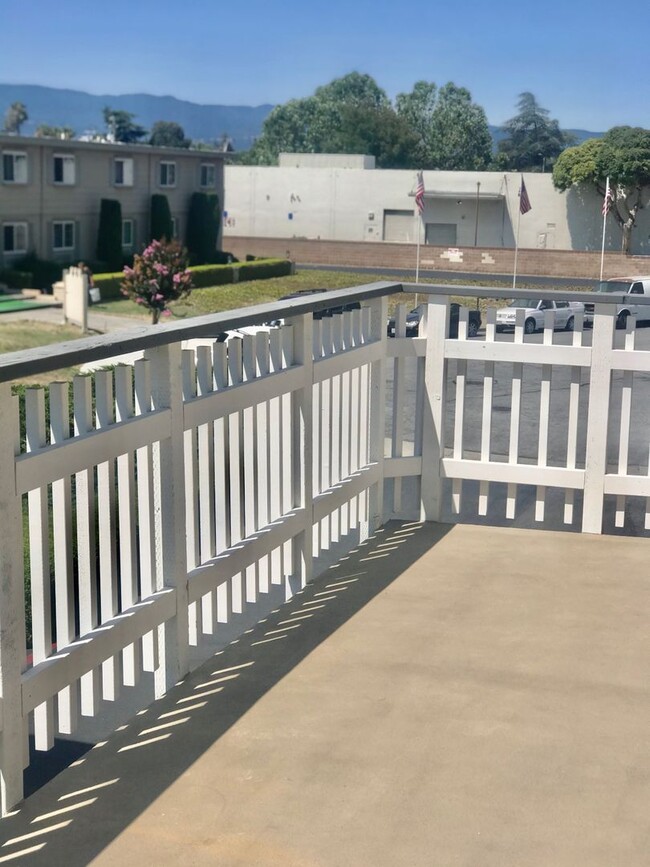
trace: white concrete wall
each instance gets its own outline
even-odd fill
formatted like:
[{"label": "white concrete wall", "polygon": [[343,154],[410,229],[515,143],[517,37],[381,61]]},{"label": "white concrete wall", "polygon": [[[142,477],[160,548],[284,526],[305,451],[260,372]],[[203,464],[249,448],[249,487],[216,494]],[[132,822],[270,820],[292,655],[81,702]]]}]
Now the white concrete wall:
[{"label": "white concrete wall", "polygon": [[[415,175],[413,171],[324,167],[266,167],[226,166],[225,171],[225,200],[224,237],[240,236],[359,241],[383,241],[383,216],[385,210],[414,210]],[[515,173],[425,171],[424,176],[426,195],[424,218],[420,223],[421,239],[424,243],[424,223],[456,223],[458,246],[474,246],[477,182],[480,186],[478,246],[514,247],[519,205],[520,175]],[[522,248],[600,250],[602,223],[600,197],[592,191],[559,193],[554,189],[551,174],[531,174],[524,175],[532,210],[521,217],[519,243]],[[650,253],[650,212],[641,210],[633,237],[632,253]],[[610,215],[606,240],[606,250],[620,250],[621,233]]]}]

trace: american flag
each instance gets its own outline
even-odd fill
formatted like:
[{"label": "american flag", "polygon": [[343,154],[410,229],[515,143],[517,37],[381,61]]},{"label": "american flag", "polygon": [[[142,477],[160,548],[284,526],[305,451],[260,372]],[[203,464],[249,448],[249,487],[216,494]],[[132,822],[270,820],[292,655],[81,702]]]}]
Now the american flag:
[{"label": "american flag", "polygon": [[521,184],[519,193],[520,203],[520,213],[524,214],[531,210],[532,207],[528,196],[524,180],[522,175],[521,180]]},{"label": "american flag", "polygon": [[425,190],[422,171],[417,172],[417,181],[415,195],[415,202],[417,207],[420,214],[422,214],[424,210],[424,198]]},{"label": "american flag", "polygon": [[610,186],[609,177],[607,177],[605,195],[601,211],[604,218],[612,208],[614,201],[613,191]]}]

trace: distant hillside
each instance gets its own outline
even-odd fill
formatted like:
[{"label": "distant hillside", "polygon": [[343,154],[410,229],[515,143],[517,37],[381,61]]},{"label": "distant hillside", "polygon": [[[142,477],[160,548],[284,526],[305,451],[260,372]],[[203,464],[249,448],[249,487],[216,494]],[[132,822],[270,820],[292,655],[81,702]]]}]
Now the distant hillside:
[{"label": "distant hillside", "polygon": [[[231,137],[237,150],[246,150],[261,133],[263,122],[274,106],[267,104],[255,107],[245,106],[202,105],[168,96],[155,96],[144,94],[112,95],[92,95],[84,92],[33,85],[0,83],[0,120],[11,102],[20,101],[26,105],[30,117],[21,130],[29,136],[39,125],[70,126],[79,135],[89,131],[104,131],[102,111],[105,106],[131,112],[136,116],[136,122],[148,129],[158,120],[174,121],[180,124],[188,137],[196,140],[213,141],[225,133]],[[579,130],[566,130],[574,135],[579,143],[591,137],[600,137],[602,133]],[[506,135],[501,127],[489,126],[495,144]]]},{"label": "distant hillside", "polygon": [[149,130],[157,120],[175,121],[180,124],[188,137],[198,140],[213,141],[225,133],[231,137],[237,150],[248,149],[259,134],[264,120],[272,109],[273,105],[247,106],[202,105],[168,96],[155,96],[144,94],[112,95],[92,95],[84,92],[31,85],[0,83],[0,119],[11,103],[17,101],[24,102],[30,118],[22,128],[23,133],[29,135],[41,124],[73,127],[78,136],[90,130],[105,131],[102,110],[106,106],[135,113],[137,122]]}]

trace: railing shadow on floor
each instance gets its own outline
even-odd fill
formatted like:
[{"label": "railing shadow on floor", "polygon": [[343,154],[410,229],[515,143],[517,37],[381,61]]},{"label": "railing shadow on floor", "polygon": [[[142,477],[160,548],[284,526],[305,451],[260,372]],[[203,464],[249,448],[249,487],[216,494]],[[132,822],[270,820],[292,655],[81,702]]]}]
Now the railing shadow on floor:
[{"label": "railing shadow on floor", "polygon": [[168,693],[33,794],[0,823],[0,862],[27,863],[34,866],[60,864],[75,867],[88,864],[106,847],[278,682],[453,529],[450,525],[410,523],[392,521],[331,566],[303,590],[194,671]]}]

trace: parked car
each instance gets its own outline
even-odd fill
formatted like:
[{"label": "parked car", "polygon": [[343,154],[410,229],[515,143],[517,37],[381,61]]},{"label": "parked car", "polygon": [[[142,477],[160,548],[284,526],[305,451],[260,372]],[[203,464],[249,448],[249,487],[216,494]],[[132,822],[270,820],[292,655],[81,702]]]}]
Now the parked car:
[{"label": "parked car", "polygon": [[[629,301],[617,306],[616,328],[625,329],[628,316],[633,316],[637,323],[650,322],[650,305],[643,305],[635,304],[633,296],[643,295],[650,296],[650,277],[630,277],[612,278],[599,283],[595,291],[602,293],[622,293],[630,296]],[[586,303],[585,308],[585,324],[593,325],[594,303]]]},{"label": "parked car", "polygon": [[[406,319],[406,336],[411,337],[418,336],[420,320],[424,312],[425,304],[421,304],[413,310],[408,313]],[[449,330],[448,337],[453,338],[458,338],[458,329],[461,305],[455,302],[450,304]],[[480,311],[475,309],[468,310],[468,337],[476,337],[482,323]],[[389,337],[395,337],[395,333],[396,327],[395,318],[390,318],[387,324],[387,333]]]},{"label": "parked car", "polygon": [[544,327],[545,312],[551,310],[555,311],[555,327],[570,331],[574,329],[576,313],[584,311],[584,304],[580,302],[570,302],[559,300],[546,300],[514,299],[505,307],[497,310],[496,319],[496,331],[500,332],[509,329],[515,329],[517,310],[522,308],[525,310],[524,329],[525,333],[530,334]]}]

